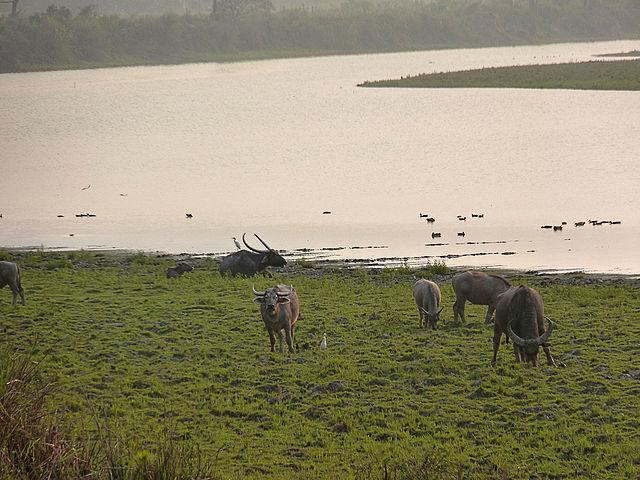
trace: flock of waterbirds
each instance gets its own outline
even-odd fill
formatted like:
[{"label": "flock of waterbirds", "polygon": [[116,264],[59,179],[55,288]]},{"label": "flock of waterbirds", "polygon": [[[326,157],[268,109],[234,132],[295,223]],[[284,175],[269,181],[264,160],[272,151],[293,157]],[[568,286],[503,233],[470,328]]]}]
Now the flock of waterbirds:
[{"label": "flock of waterbirds", "polygon": [[[584,227],[587,223],[594,226],[607,225],[621,225],[623,221],[617,220],[594,220],[590,219],[587,221],[582,221],[574,222],[574,227]],[[547,229],[555,231],[562,231],[568,224],[565,220],[559,225],[546,224],[541,226],[542,229]],[[418,217],[425,220],[427,224],[434,224],[437,220],[428,214],[420,212]],[[434,231],[430,234],[432,238],[441,238],[443,233]],[[464,222],[468,219],[466,215],[457,215],[458,221]],[[474,213],[470,217],[481,219],[485,217],[483,213],[478,214]],[[465,230],[457,233],[457,236],[462,237],[466,236]]]},{"label": "flock of waterbirds", "polygon": [[[428,214],[423,213],[419,212],[419,218],[424,218],[427,224],[434,224],[436,221],[436,219]],[[484,217],[484,213],[472,213],[470,218],[474,218],[483,219]],[[442,232],[431,232],[431,236],[433,239],[442,237]],[[457,215],[458,221],[466,222],[468,216],[464,215]],[[456,232],[458,237],[465,237],[466,235],[465,231]]]},{"label": "flock of waterbirds", "polygon": [[[619,225],[622,223],[619,219],[614,221],[608,220],[604,221],[594,220],[589,219],[588,223],[592,225],[594,226],[607,225]],[[555,231],[562,231],[567,224],[567,222],[563,222],[559,225],[551,225],[547,224],[540,227],[543,229],[552,229]],[[574,222],[574,227],[579,227],[586,226],[587,222],[584,221]]]}]

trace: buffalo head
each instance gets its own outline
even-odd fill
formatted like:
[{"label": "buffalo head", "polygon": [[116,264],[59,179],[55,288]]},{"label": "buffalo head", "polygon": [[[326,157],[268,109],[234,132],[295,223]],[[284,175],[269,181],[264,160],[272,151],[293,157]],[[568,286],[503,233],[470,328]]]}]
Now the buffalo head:
[{"label": "buffalo head", "polygon": [[279,303],[289,303],[290,301],[288,297],[294,291],[292,286],[288,292],[279,291],[277,287],[268,288],[264,291],[256,291],[254,286],[252,284],[252,292],[258,297],[253,301],[255,302],[264,304],[266,309],[271,313],[275,312]]},{"label": "buffalo head", "polygon": [[287,263],[285,259],[278,253],[273,249],[268,246],[258,235],[254,233],[255,237],[266,247],[266,250],[259,250],[252,247],[247,244],[245,237],[246,233],[244,233],[242,239],[244,244],[249,250],[259,254],[263,255],[261,262],[264,266],[282,267]]},{"label": "buffalo head", "polygon": [[545,332],[540,336],[536,338],[524,339],[517,335],[511,328],[511,322],[507,326],[507,333],[515,345],[516,345],[520,348],[521,354],[524,354],[524,359],[535,366],[537,366],[540,346],[545,346],[553,328],[553,325],[548,317],[545,317],[549,323],[549,326]]},{"label": "buffalo head", "polygon": [[419,307],[426,317],[425,327],[428,324],[435,331],[438,327],[438,323],[440,320],[440,314],[443,309],[443,307],[436,311],[430,312],[422,307]]}]

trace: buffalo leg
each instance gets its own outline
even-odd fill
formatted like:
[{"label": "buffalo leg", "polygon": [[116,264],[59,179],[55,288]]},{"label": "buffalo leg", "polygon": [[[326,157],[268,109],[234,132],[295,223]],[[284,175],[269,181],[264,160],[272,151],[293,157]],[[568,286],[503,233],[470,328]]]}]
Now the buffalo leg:
[{"label": "buffalo leg", "polygon": [[502,332],[497,328],[494,329],[493,346],[493,353],[492,366],[495,366],[496,362],[498,349],[499,349]]},{"label": "buffalo leg", "polygon": [[282,353],[283,353],[283,342],[284,336],[282,332],[280,331],[278,332],[279,342],[279,352]]},{"label": "buffalo leg", "polygon": [[458,322],[458,317],[461,317],[462,321],[462,323],[466,323],[465,312],[465,300],[456,299],[456,300],[453,307],[454,315],[454,322]]},{"label": "buffalo leg", "polygon": [[25,305],[24,291],[22,287],[18,284],[17,286],[10,285],[11,290],[13,295],[13,305],[15,305],[16,304],[17,296],[20,295],[22,305]]},{"label": "buffalo leg", "polygon": [[543,345],[543,351],[545,352],[547,359],[547,364],[551,366],[556,366],[556,365],[555,361],[551,355],[549,346],[547,345]]},{"label": "buffalo leg", "polygon": [[[419,316],[420,314],[419,327],[421,328],[424,326],[424,322],[423,317],[424,319],[424,313],[423,315],[422,309],[419,308]],[[455,310],[455,305],[454,308]]]},{"label": "buffalo leg", "polygon": [[466,301],[464,301],[459,303],[459,311],[462,322],[466,324],[465,307]]},{"label": "buffalo leg", "polygon": [[492,304],[491,303],[488,307],[488,309],[486,317],[485,324],[487,324],[491,323],[491,321],[495,308],[496,307]]},{"label": "buffalo leg", "polygon": [[289,348],[289,353],[294,353],[295,351],[293,347],[293,334],[292,329],[285,329],[286,338],[286,342]]},{"label": "buffalo leg", "polygon": [[269,333],[271,349],[271,352],[275,352],[275,336],[273,332],[274,331],[269,330],[268,333]]},{"label": "buffalo leg", "polygon": [[515,360],[516,363],[518,363],[525,360],[522,354],[521,349],[519,346],[514,343],[513,345]]}]

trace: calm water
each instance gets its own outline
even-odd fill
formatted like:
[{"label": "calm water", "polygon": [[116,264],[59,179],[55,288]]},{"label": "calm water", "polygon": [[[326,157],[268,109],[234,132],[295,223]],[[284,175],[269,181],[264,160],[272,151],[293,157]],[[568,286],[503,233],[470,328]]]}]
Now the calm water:
[{"label": "calm water", "polygon": [[[475,49],[279,60],[228,64],[200,64],[0,75],[0,186],[0,247],[121,248],[171,252],[220,253],[234,249],[231,237],[257,231],[274,249],[312,249],[301,256],[331,258],[387,258],[412,264],[444,258],[448,265],[572,270],[640,274],[640,176],[638,165],[640,146],[640,92],[553,91],[481,89],[361,89],[356,83],[413,74],[490,66],[589,60],[596,54],[640,49],[640,40],[507,48]],[[574,222],[592,219],[622,221],[620,225],[574,227]],[[539,229],[542,224],[557,225],[568,221],[561,233]],[[427,213],[437,220],[429,226],[418,213]],[[78,213],[93,213],[97,217],[75,218]],[[484,218],[472,218],[472,213],[484,213]]]}]

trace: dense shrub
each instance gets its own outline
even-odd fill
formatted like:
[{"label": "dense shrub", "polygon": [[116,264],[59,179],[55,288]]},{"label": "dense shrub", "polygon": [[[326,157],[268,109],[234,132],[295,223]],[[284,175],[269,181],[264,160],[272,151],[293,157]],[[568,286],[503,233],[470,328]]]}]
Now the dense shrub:
[{"label": "dense shrub", "polygon": [[638,36],[637,26],[640,22],[640,3],[627,0],[592,0],[586,9],[582,1],[557,2],[540,0],[534,11],[524,3],[500,2],[436,2],[399,4],[389,3],[346,2],[338,9],[289,9],[272,12],[269,8],[243,10],[243,14],[192,15],[171,13],[155,16],[95,15],[92,9],[75,16],[66,8],[50,7],[46,13],[22,17],[0,17],[0,72],[102,65],[141,63],[173,63],[198,60],[217,60],[290,55],[392,51],[469,46],[488,46],[558,41],[609,39]]}]

